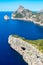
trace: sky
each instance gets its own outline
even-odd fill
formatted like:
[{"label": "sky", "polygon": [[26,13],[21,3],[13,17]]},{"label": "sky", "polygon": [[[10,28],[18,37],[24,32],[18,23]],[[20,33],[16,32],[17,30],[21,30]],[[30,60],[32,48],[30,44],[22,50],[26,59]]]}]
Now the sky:
[{"label": "sky", "polygon": [[14,11],[21,5],[25,7],[27,9],[29,9],[33,11],[41,11],[39,10],[43,9],[43,0],[0,0],[0,11]]}]

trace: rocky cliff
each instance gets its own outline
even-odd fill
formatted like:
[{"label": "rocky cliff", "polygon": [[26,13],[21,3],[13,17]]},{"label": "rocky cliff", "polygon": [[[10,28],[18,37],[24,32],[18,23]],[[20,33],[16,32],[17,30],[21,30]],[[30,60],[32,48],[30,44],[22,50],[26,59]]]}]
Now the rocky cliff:
[{"label": "rocky cliff", "polygon": [[24,60],[29,64],[27,65],[43,65],[43,54],[38,51],[38,49],[37,49],[29,43],[25,41],[21,38],[14,36],[10,35],[8,39],[8,42],[12,48],[22,55]]},{"label": "rocky cliff", "polygon": [[14,19],[16,18],[21,19],[34,21],[39,23],[39,22],[43,24],[43,12],[42,11],[40,12],[34,12],[30,10],[26,9],[22,6],[18,6],[20,7],[14,12],[12,14],[11,18]]}]

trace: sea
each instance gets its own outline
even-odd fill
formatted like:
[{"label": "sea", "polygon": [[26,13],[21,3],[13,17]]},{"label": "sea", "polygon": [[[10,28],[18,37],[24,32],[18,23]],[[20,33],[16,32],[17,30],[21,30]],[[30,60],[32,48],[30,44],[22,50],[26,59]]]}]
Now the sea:
[{"label": "sea", "polygon": [[[43,26],[38,26],[40,25],[35,24],[30,21],[16,20],[12,20],[11,17],[12,12],[0,12],[0,65],[28,65],[24,60],[22,56],[23,55],[20,55],[17,51],[12,49],[8,43],[8,39],[9,35],[13,35],[11,34],[17,35],[21,37],[25,37],[23,38],[30,40],[34,40],[43,39]],[[8,20],[4,20],[4,16],[7,15],[11,18]]]}]

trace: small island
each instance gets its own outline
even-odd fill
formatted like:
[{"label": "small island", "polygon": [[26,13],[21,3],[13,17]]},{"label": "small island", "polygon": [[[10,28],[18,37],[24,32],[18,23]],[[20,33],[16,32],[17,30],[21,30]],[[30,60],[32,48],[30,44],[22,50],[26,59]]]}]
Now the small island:
[{"label": "small island", "polygon": [[35,12],[32,11],[24,8],[24,7],[20,5],[18,9],[16,11],[12,13],[11,18],[12,19],[17,20],[21,20],[30,21],[36,24],[38,24],[42,26],[43,26],[43,11]]},{"label": "small island", "polygon": [[4,17],[5,20],[8,20],[9,18],[8,14],[7,16],[6,14]]},{"label": "small island", "polygon": [[[23,56],[23,58],[28,64],[29,65],[43,65],[43,40],[34,40],[36,41],[27,40],[23,38],[16,35],[10,35],[8,39],[8,42],[11,47]],[[42,50],[42,51],[41,52],[41,50]]]}]

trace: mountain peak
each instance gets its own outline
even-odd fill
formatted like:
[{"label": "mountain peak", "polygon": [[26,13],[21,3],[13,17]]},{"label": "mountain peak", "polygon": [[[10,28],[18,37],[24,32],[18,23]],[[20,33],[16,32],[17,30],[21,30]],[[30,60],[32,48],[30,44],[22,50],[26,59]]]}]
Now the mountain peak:
[{"label": "mountain peak", "polygon": [[20,8],[24,8],[21,4],[19,7]]},{"label": "mountain peak", "polygon": [[20,13],[24,10],[24,7],[20,5],[17,11]]},{"label": "mountain peak", "polygon": [[43,9],[41,9],[40,12],[43,12]]}]

